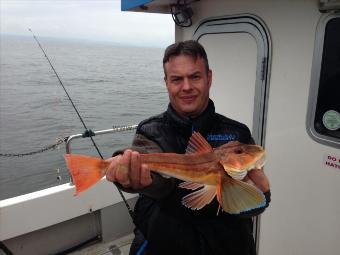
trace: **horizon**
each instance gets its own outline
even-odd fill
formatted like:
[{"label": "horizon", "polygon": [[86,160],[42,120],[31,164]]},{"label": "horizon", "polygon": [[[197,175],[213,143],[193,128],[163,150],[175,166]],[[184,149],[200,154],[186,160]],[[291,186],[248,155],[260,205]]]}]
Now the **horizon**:
[{"label": "horizon", "polygon": [[[39,39],[37,40],[48,41],[57,41],[69,43],[93,44],[106,45],[111,45],[117,47],[125,47],[144,48],[163,49],[168,46],[159,45],[147,44],[121,43],[112,41],[104,40],[99,40],[88,38],[78,38],[64,37],[44,36],[40,36],[36,34],[34,35]],[[18,39],[30,40],[34,41],[34,38],[32,34],[18,34],[0,33],[0,38],[3,37],[14,37]],[[5,42],[0,42],[0,44],[1,44]]]}]

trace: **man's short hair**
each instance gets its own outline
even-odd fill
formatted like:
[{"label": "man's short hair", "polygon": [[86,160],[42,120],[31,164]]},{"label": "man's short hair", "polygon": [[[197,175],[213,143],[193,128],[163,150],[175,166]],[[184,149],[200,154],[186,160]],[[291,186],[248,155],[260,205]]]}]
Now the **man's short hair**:
[{"label": "man's short hair", "polygon": [[179,56],[180,55],[184,55],[191,56],[196,61],[197,58],[203,58],[204,62],[205,62],[206,72],[208,73],[209,69],[209,65],[207,56],[206,52],[204,48],[201,44],[194,40],[186,40],[188,41],[183,41],[177,42],[168,46],[165,51],[164,53],[163,62],[163,67],[165,75],[166,76],[165,68],[165,64],[169,61],[171,57]]}]

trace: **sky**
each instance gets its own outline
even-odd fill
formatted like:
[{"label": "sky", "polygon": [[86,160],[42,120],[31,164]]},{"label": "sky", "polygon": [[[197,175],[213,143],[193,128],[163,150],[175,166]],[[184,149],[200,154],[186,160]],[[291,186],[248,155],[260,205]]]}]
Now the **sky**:
[{"label": "sky", "polygon": [[164,14],[137,13],[135,12],[122,12],[120,9],[120,0],[0,0],[0,34],[31,35],[27,28],[30,28],[39,37],[43,36],[61,38],[103,41],[141,46],[160,47],[164,47],[174,42],[174,24],[170,15]]}]

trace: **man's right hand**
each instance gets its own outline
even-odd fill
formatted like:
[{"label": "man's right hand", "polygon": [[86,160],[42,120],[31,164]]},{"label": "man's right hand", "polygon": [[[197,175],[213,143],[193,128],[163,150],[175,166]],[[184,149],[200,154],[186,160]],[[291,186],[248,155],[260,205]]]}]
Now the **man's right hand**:
[{"label": "man's right hand", "polygon": [[110,162],[110,164],[106,172],[106,178],[108,181],[120,183],[124,188],[141,189],[151,185],[152,181],[150,170],[148,169],[146,164],[141,164],[140,155],[137,151],[126,150],[122,155],[118,155],[114,157],[108,159],[105,161]]}]

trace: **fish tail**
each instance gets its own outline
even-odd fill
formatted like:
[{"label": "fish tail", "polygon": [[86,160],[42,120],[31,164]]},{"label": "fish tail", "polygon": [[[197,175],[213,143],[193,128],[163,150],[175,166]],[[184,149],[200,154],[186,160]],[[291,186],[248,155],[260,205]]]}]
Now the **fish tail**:
[{"label": "fish tail", "polygon": [[236,214],[258,208],[265,207],[266,201],[264,194],[256,187],[247,183],[237,180],[230,178],[223,178],[221,183],[221,187],[217,189],[217,192],[221,192],[220,195],[217,195],[218,200],[224,211],[225,211],[231,214]]},{"label": "fish tail", "polygon": [[77,195],[81,192],[85,191],[101,179],[105,174],[107,166],[108,168],[109,163],[103,160],[98,158],[80,155],[72,154],[65,154],[64,157],[66,161],[67,166],[72,176],[72,179],[76,189],[75,195]]}]

